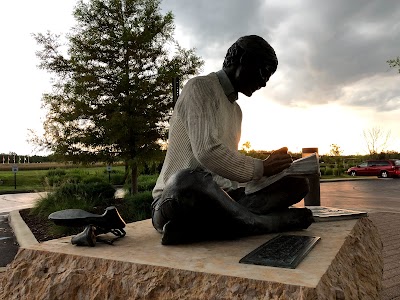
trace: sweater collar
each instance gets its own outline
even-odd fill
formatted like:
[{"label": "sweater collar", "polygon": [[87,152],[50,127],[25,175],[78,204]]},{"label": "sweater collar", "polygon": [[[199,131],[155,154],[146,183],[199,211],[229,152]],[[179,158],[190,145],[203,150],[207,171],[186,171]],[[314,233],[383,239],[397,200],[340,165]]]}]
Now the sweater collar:
[{"label": "sweater collar", "polygon": [[217,71],[216,74],[222,87],[225,94],[230,102],[233,103],[238,99],[238,94],[235,90],[232,84],[224,70],[220,69],[222,70]]}]

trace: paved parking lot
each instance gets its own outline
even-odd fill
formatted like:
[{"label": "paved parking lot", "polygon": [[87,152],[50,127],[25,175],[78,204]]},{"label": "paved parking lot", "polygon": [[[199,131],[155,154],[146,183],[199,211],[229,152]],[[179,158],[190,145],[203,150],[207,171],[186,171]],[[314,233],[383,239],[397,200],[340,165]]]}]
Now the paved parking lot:
[{"label": "paved parking lot", "polygon": [[15,210],[19,210],[27,208],[32,207],[36,201],[46,193],[21,193],[19,194],[12,194],[0,195],[0,254],[0,270],[12,261],[19,248],[12,230],[9,225],[8,220],[8,216],[9,212]]},{"label": "paved parking lot", "polygon": [[1,252],[0,259],[0,268],[5,267],[8,263],[12,261],[17,252],[19,247],[16,241],[16,239],[8,223],[8,213],[0,213],[0,254]]}]

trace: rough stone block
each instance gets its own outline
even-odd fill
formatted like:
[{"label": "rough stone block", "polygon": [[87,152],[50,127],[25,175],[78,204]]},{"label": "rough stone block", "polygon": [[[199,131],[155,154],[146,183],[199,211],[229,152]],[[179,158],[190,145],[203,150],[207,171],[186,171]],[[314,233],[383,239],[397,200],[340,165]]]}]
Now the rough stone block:
[{"label": "rough stone block", "polygon": [[322,238],[295,270],[252,265],[238,264],[241,258],[268,240],[276,234],[255,236],[229,241],[205,242],[188,245],[172,246],[161,246],[160,236],[152,227],[150,220],[128,224],[126,237],[118,241],[112,246],[105,244],[97,244],[94,248],[72,246],[68,237],[54,240],[21,249],[1,280],[0,299],[187,299],[378,299],[381,286],[383,264],[381,255],[382,245],[376,228],[368,218],[363,219],[315,223],[307,230],[289,233],[301,235],[318,236]]}]

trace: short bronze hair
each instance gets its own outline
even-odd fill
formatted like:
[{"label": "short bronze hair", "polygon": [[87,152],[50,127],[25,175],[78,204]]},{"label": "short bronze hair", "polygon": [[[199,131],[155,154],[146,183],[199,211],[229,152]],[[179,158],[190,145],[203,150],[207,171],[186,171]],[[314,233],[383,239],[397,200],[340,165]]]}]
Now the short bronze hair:
[{"label": "short bronze hair", "polygon": [[229,67],[233,65],[239,65],[240,60],[244,53],[249,53],[250,55],[263,62],[272,74],[276,71],[278,64],[278,60],[275,52],[271,45],[261,37],[256,35],[247,35],[249,36],[244,36],[238,39],[228,50],[223,63],[223,68]]}]

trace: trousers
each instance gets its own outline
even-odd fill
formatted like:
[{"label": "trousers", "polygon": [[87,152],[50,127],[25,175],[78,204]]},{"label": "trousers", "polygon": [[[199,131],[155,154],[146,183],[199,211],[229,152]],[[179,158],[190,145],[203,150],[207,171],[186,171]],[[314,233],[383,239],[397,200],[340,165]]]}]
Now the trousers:
[{"label": "trousers", "polygon": [[185,240],[184,236],[193,235],[198,239],[230,238],[242,235],[273,232],[301,228],[306,228],[313,222],[311,212],[306,209],[288,209],[292,205],[301,201],[309,191],[309,184],[307,178],[297,177],[286,177],[256,193],[245,195],[245,189],[241,188],[227,192],[222,189],[213,181],[210,173],[200,170],[184,169],[173,175],[167,183],[161,196],[152,202],[152,220],[154,228],[165,235],[167,223],[170,231],[180,232],[178,239]]}]

